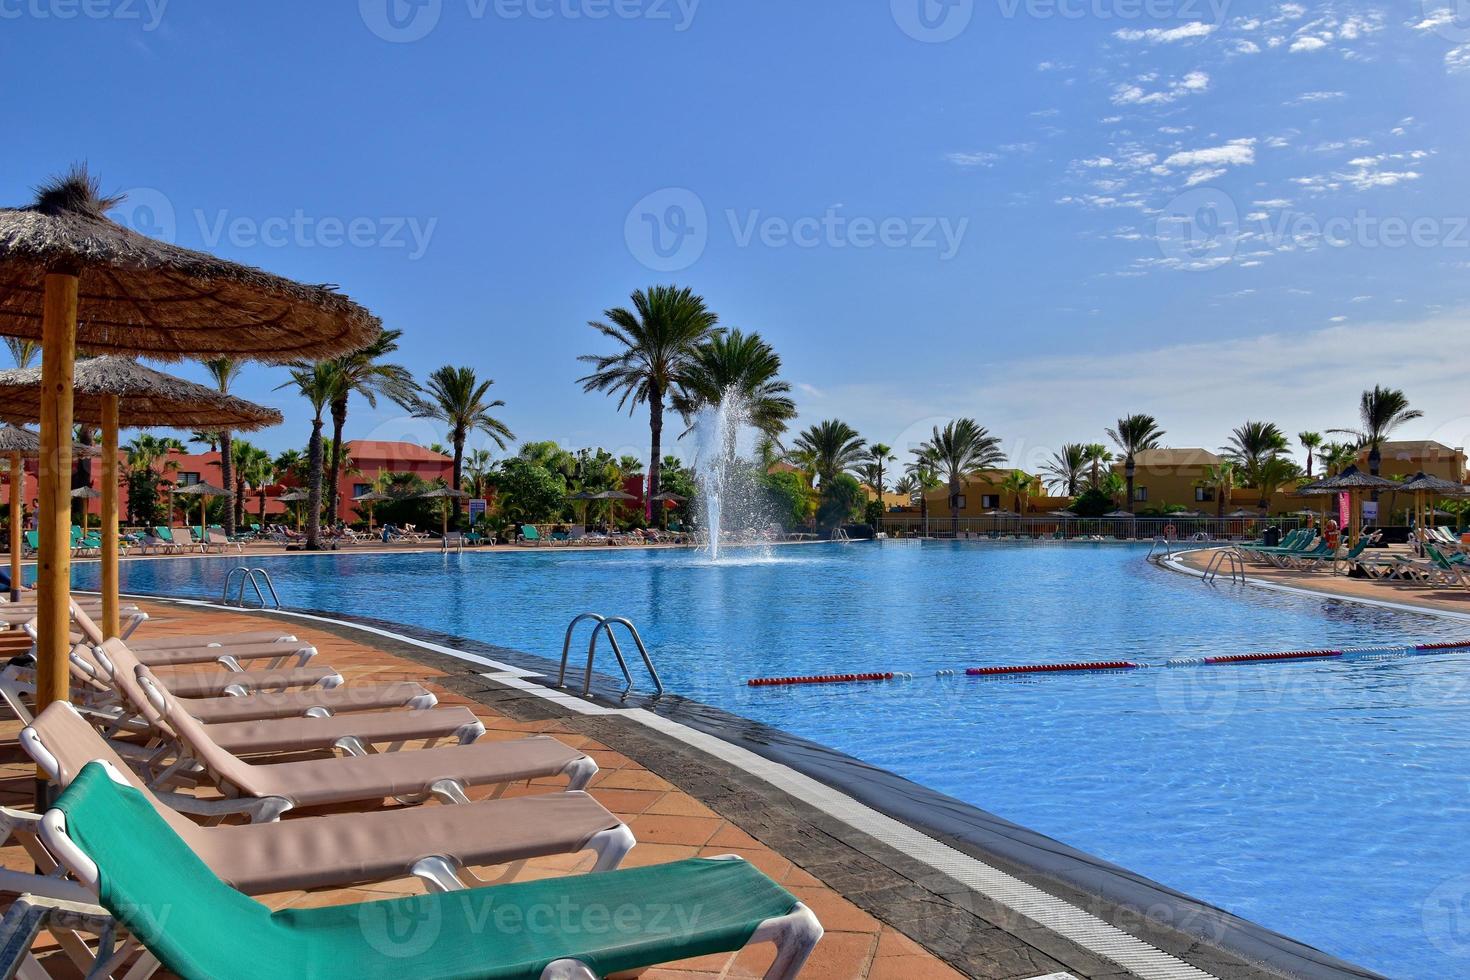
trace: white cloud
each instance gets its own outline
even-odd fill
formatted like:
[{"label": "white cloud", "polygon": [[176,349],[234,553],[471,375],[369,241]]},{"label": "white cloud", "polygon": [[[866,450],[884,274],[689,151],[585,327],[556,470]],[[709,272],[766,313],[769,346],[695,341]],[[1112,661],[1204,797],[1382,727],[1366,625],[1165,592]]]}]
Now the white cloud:
[{"label": "white cloud", "polygon": [[1457,73],[1470,71],[1470,43],[1451,49],[1444,57],[1445,66],[1450,73]]},{"label": "white cloud", "polygon": [[1259,45],[1252,41],[1243,39],[1236,42],[1234,48],[1234,53],[1247,55],[1260,53],[1261,49]]},{"label": "white cloud", "polygon": [[1292,42],[1289,51],[1293,53],[1302,52],[1309,52],[1319,50],[1327,46],[1327,42],[1318,37],[1312,36],[1301,36]]},{"label": "white cloud", "polygon": [[[1125,83],[1117,86],[1112,97],[1114,105],[1153,105],[1168,104],[1188,95],[1203,93],[1209,88],[1210,76],[1205,72],[1196,70],[1188,73],[1179,79],[1169,81],[1164,88],[1150,91],[1136,83]],[[1146,75],[1139,78],[1138,82],[1151,83],[1155,76]]]},{"label": "white cloud", "polygon": [[1192,186],[1212,180],[1226,173],[1226,169],[1222,167],[1218,168],[1207,168],[1197,170],[1190,174],[1186,180],[1185,186]]},{"label": "white cloud", "polygon": [[1411,29],[1419,31],[1432,31],[1453,24],[1456,20],[1454,10],[1447,8],[1441,8],[1433,11],[1428,11],[1423,19],[1410,25]]},{"label": "white cloud", "polygon": [[1282,198],[1272,198],[1274,199],[1258,200],[1252,202],[1258,207],[1279,209],[1289,207],[1293,204],[1291,200]]},{"label": "white cloud", "polygon": [[1175,28],[1168,29],[1156,28],[1142,29],[1121,29],[1114,32],[1116,38],[1129,42],[1144,41],[1151,44],[1170,43],[1188,39],[1206,37],[1216,30],[1217,25],[1201,22],[1190,22]]},{"label": "white cloud", "polygon": [[945,159],[952,164],[959,167],[968,169],[993,166],[1002,157],[997,153],[981,151],[974,152],[953,152],[945,155]]},{"label": "white cloud", "polygon": [[1346,322],[1348,318],[1346,316],[1338,315],[1329,318],[1329,322],[1336,324]]},{"label": "white cloud", "polygon": [[1255,160],[1254,151],[1255,138],[1245,138],[1232,140],[1221,146],[1178,152],[1165,159],[1165,166],[1183,168],[1205,166],[1236,166],[1253,164]]},{"label": "white cloud", "polygon": [[1313,91],[1304,93],[1290,100],[1285,104],[1292,105],[1297,105],[1324,102],[1345,98],[1345,93],[1341,91]]}]

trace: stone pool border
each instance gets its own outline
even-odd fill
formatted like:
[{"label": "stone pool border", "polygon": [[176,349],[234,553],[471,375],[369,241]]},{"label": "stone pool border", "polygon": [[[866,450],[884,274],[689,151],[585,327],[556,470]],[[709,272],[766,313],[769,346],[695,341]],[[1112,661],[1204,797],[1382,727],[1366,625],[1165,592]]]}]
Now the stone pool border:
[{"label": "stone pool border", "polygon": [[[1018,978],[1065,969],[1096,978],[1131,976],[1174,980],[1286,975],[1312,978],[1377,976],[973,807],[821,746],[709,706],[675,696],[629,709],[606,683],[591,702],[550,687],[546,661],[535,655],[406,625],[319,611],[249,610],[255,614],[299,619],[330,632],[344,631],[360,642],[366,633],[384,650],[447,671],[446,686],[508,714],[530,711],[532,718],[556,717],[603,742],[627,743],[642,764],[681,785],[727,818],[759,828],[758,836],[870,913],[890,923],[951,964],[974,975],[994,976],[997,962]],[[145,595],[140,598],[240,612],[207,600]]]}]

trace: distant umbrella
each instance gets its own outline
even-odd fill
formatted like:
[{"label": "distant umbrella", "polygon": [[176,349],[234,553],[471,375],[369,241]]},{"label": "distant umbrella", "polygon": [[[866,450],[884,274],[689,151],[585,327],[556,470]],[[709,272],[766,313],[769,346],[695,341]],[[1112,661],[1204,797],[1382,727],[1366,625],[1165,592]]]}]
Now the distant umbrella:
[{"label": "distant umbrella", "polygon": [[689,498],[670,491],[663,491],[652,496],[650,500],[654,501],[680,503],[686,502]]},{"label": "distant umbrella", "polygon": [[[282,494],[275,499],[283,503],[297,503],[307,501],[311,498],[308,492],[300,490],[294,490]],[[297,530],[301,531],[302,518],[298,509],[296,515]]]},{"label": "distant umbrella", "polygon": [[374,526],[373,503],[395,499],[391,495],[377,490],[371,490],[351,499],[357,503],[366,503],[369,523],[369,532],[372,533]]},{"label": "distant umbrella", "polygon": [[231,497],[231,491],[213,485],[205,481],[176,488],[174,494],[196,496],[200,498],[200,540],[203,541],[207,532],[206,507],[208,498],[223,497]]},{"label": "distant umbrella", "polygon": [[1226,515],[1227,518],[1238,519],[1256,519],[1261,517],[1259,512],[1242,509],[1238,509]]},{"label": "distant umbrella", "polygon": [[103,496],[101,492],[89,486],[72,489],[70,496],[74,499],[97,499]]},{"label": "distant umbrella", "polygon": [[1068,519],[1078,517],[1075,513],[1069,510],[1063,509],[1048,512],[1052,516]]},{"label": "distant umbrella", "polygon": [[1131,518],[1135,517],[1134,513],[1124,510],[1116,510],[1103,515],[1105,518]]},{"label": "distant umbrella", "polygon": [[[417,499],[466,499],[470,497],[469,493],[446,486],[437,488],[413,495]],[[444,509],[441,531],[442,535],[447,535],[449,508]]]}]

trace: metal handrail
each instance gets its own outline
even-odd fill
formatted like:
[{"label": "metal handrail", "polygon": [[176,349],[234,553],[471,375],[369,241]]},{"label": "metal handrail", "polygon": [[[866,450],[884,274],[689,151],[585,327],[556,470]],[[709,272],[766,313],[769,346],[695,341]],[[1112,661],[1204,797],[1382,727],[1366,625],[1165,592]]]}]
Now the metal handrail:
[{"label": "metal handrail", "polygon": [[[254,590],[261,608],[272,606],[277,609],[281,608],[281,603],[268,572],[263,568],[251,568],[247,566],[238,566],[228,571],[222,594],[222,604],[245,607],[245,591],[247,584]],[[229,597],[230,589],[238,572],[240,576],[235,602],[231,602]],[[269,604],[266,597],[268,591],[270,598]]]},{"label": "metal handrail", "polygon": [[1231,582],[1238,584],[1243,583],[1246,578],[1243,558],[1237,550],[1232,548],[1218,550],[1211,558],[1202,577],[1202,581],[1208,584],[1214,584],[1222,567],[1227,566]]},{"label": "metal handrail", "polygon": [[[1166,537],[1161,535],[1155,537],[1149,551],[1145,558],[1150,561],[1158,561],[1167,559],[1172,557],[1173,551],[1171,541]],[[1162,555],[1156,554],[1157,550],[1161,544],[1164,548]]]},{"label": "metal handrail", "polygon": [[629,632],[652,679],[657,696],[664,694],[664,687],[645,644],[633,623],[625,617],[606,617],[596,613],[587,612],[579,615],[572,620],[566,630],[557,684],[558,688],[566,688],[566,675],[572,638],[576,628],[582,621],[593,620],[596,624],[589,639],[587,664],[585,669],[582,696],[589,697],[594,661],[599,637],[605,632],[626,684],[621,696],[626,698],[634,689],[634,682],[621,648],[612,629],[613,625],[621,625]]}]

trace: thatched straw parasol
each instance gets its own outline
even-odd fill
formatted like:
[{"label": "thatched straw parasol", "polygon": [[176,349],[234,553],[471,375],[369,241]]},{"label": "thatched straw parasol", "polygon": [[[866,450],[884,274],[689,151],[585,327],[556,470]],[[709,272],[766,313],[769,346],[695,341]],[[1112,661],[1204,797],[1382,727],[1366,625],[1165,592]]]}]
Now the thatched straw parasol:
[{"label": "thatched straw parasol", "polygon": [[1296,494],[1330,496],[1346,492],[1349,496],[1349,527],[1348,544],[1355,545],[1359,536],[1361,519],[1356,494],[1363,491],[1400,489],[1400,485],[1392,481],[1360,471],[1355,464],[1347,467],[1341,473],[1298,487]]},{"label": "thatched straw parasol", "polygon": [[1398,490],[1415,493],[1416,526],[1422,527],[1429,523],[1428,518],[1435,516],[1444,516],[1445,512],[1436,511],[1432,509],[1426,510],[1428,498],[1436,496],[1465,496],[1470,489],[1456,481],[1441,478],[1419,471],[1413,476],[1396,486]]},{"label": "thatched straw parasol", "polygon": [[[98,426],[102,429],[101,519],[103,535],[101,554],[102,628],[107,637],[119,636],[118,565],[118,429],[154,427],[253,430],[282,423],[280,412],[144,366],[129,358],[103,356],[77,361],[73,377],[73,421]],[[0,370],[0,418],[31,422],[41,416],[42,373],[39,369]]]},{"label": "thatched straw parasol", "polygon": [[[470,494],[463,491],[448,487],[440,487],[413,495],[418,499],[446,499],[457,500],[470,498]],[[445,508],[441,533],[447,535],[448,515],[448,508]]]},{"label": "thatched straw parasol", "polygon": [[635,496],[620,490],[612,489],[593,494],[587,499],[599,501],[607,501],[607,522],[609,526],[613,523],[614,501],[624,501],[637,500]]},{"label": "thatched straw parasol", "polygon": [[200,482],[176,488],[175,493],[181,495],[197,496],[200,501],[200,541],[204,541],[207,528],[206,515],[207,499],[223,496],[227,497],[231,495],[231,491],[212,485],[205,481]]},{"label": "thatched straw parasol", "polygon": [[[310,493],[300,490],[294,490],[280,495],[276,499],[283,503],[296,503],[306,501],[310,499]],[[298,533],[301,529],[302,525],[302,517],[299,509],[294,508],[296,519]]]},{"label": "thatched straw parasol", "polygon": [[369,523],[369,533],[372,533],[374,524],[373,519],[373,507],[374,503],[393,499],[391,495],[377,490],[372,490],[351,499],[356,503],[366,503]]},{"label": "thatched straw parasol", "polygon": [[[86,500],[99,499],[105,495],[90,486],[84,486],[73,489],[70,494],[73,500]],[[90,530],[90,511],[84,507],[82,527],[85,532]]]},{"label": "thatched straw parasol", "polygon": [[367,344],[382,327],[368,311],[325,286],[310,286],[143,236],[106,217],[120,199],[103,197],[96,181],[80,166],[63,178],[44,185],[30,206],[0,210],[0,334],[40,340],[43,352],[39,471],[41,511],[38,586],[36,711],[67,697],[70,575],[68,485],[71,467],[72,389],[75,353],[79,344],[90,350],[177,359],[187,356],[229,355],[277,363],[344,353]]}]

